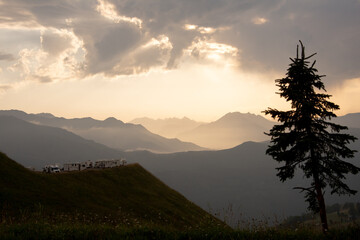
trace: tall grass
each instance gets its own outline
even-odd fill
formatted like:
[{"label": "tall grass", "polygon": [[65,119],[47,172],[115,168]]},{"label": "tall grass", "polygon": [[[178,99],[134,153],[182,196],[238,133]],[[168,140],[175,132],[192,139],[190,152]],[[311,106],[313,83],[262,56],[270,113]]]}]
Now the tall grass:
[{"label": "tall grass", "polygon": [[84,224],[69,224],[65,223],[53,225],[55,224],[41,223],[30,223],[24,224],[0,225],[0,239],[91,239],[173,239],[190,239],[194,240],[199,239],[215,239],[219,240],[224,239],[289,239],[297,240],[316,239],[328,239],[351,240],[359,239],[359,226],[350,226],[344,229],[336,229],[330,230],[328,234],[324,235],[318,231],[313,231],[304,229],[295,231],[283,229],[268,229],[259,231],[243,230],[219,229],[193,229],[179,230],[158,226],[154,226],[130,227],[94,224],[90,225]]},{"label": "tall grass", "polygon": [[182,240],[189,239],[193,240],[200,239],[210,239],[214,240],[231,239],[291,239],[295,240],[312,239],[337,239],[346,240],[359,239],[360,233],[360,229],[359,225],[351,224],[346,227],[331,229],[325,237],[319,228],[309,228],[303,225],[299,225],[298,228],[291,228],[279,226],[267,226],[264,221],[256,221],[248,223],[248,228],[245,227],[232,229],[223,225],[213,225],[213,218],[203,219],[197,225],[189,226],[182,228],[150,221],[146,222],[139,222],[133,219],[126,222],[120,221],[110,216],[105,216],[81,215],[77,213],[71,214],[61,214],[49,213],[40,205],[34,207],[34,211],[24,210],[19,210],[17,215],[10,215],[6,211],[2,211],[1,215],[0,232],[0,239],[109,239],[177,239]]}]

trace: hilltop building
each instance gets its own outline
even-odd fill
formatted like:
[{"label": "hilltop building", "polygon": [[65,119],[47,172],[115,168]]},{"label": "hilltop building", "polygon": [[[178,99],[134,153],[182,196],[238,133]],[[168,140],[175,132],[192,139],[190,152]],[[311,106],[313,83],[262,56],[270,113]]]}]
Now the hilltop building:
[{"label": "hilltop building", "polygon": [[79,162],[65,163],[63,164],[63,168],[61,170],[58,164],[54,165],[47,165],[43,168],[43,172],[52,173],[56,173],[62,171],[67,171],[65,172],[74,171],[81,171],[83,170],[96,168],[99,169],[117,167],[126,165],[127,161],[126,160],[121,158],[122,159],[108,159],[98,160],[94,162],[90,161],[90,160],[83,162]]},{"label": "hilltop building", "polygon": [[84,162],[68,163],[64,163],[63,170],[64,171],[81,171],[90,168],[94,167],[92,161],[89,160]]},{"label": "hilltop building", "polygon": [[126,164],[126,160],[124,159],[115,159],[109,160],[105,159],[103,160],[99,160],[95,161],[95,168],[109,168],[113,167],[124,166]]},{"label": "hilltop building", "polygon": [[45,165],[44,169],[43,167],[43,172],[50,173],[59,173],[60,171],[60,169],[58,165],[56,164],[54,165]]}]

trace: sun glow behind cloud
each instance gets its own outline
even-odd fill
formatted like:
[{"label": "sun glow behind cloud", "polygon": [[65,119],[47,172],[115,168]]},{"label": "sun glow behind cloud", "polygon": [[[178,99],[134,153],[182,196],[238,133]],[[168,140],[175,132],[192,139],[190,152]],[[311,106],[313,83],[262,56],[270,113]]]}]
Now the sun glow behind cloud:
[{"label": "sun glow behind cloud", "polygon": [[63,29],[44,28],[40,30],[39,39],[39,43],[22,49],[19,52],[16,61],[6,69],[11,73],[15,74],[17,77],[12,80],[23,81],[32,81],[47,82],[74,79],[79,77],[80,68],[85,54],[82,41],[76,37],[73,32]]},{"label": "sun glow behind cloud", "polygon": [[261,17],[257,17],[252,19],[252,23],[258,25],[262,25],[268,22],[268,19]]},{"label": "sun glow behind cloud", "polygon": [[98,4],[96,8],[97,11],[103,16],[117,23],[121,22],[122,21],[132,23],[136,25],[140,28],[142,28],[142,20],[138,18],[134,17],[121,16],[117,14],[116,9],[114,5],[110,3],[105,0],[97,0]]},{"label": "sun glow behind cloud", "polygon": [[197,25],[189,24],[185,24],[183,28],[186,30],[192,31],[193,30],[200,32],[202,34],[211,34],[215,32],[216,30],[215,28],[209,27],[202,27]]},{"label": "sun glow behind cloud", "polygon": [[191,56],[200,61],[208,61],[219,64],[223,67],[234,67],[238,65],[239,50],[232,46],[225,44],[215,42],[204,39],[198,39],[193,42],[191,46],[184,51],[186,56]]}]

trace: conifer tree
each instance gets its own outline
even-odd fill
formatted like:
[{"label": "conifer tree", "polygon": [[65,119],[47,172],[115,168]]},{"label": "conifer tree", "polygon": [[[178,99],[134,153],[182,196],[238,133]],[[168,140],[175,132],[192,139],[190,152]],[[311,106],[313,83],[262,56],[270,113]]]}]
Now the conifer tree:
[{"label": "conifer tree", "polygon": [[277,120],[280,124],[274,126],[267,135],[271,136],[271,141],[266,153],[283,165],[277,168],[277,175],[282,182],[293,178],[296,169],[302,170],[305,178],[310,179],[310,186],[306,187],[294,187],[305,193],[305,199],[308,204],[308,209],[320,215],[323,233],[328,232],[327,215],[326,217],[324,194],[325,188],[329,188],[332,194],[355,194],[356,192],[348,187],[343,181],[346,174],[357,174],[360,169],[352,164],[343,160],[354,157],[355,151],[348,148],[347,144],[357,139],[349,134],[340,132],[348,128],[329,121],[333,118],[337,116],[332,112],[339,109],[339,106],[327,100],[332,96],[325,93],[325,87],[321,79],[325,75],[318,75],[317,71],[314,67],[316,60],[310,65],[308,59],[316,54],[305,57],[305,48],[300,40],[301,48],[301,54],[299,57],[299,44],[297,47],[297,54],[295,59],[290,58],[291,62],[287,71],[286,77],[281,79],[276,80],[276,84],[279,88],[280,97],[284,98],[291,103],[291,110],[287,111],[280,111],[269,107],[264,113]]}]

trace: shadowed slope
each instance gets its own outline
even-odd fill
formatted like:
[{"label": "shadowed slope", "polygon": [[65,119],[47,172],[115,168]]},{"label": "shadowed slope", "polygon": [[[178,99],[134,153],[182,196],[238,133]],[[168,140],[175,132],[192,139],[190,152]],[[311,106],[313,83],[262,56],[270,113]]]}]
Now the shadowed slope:
[{"label": "shadowed slope", "polygon": [[[299,186],[308,186],[307,181],[298,173],[292,181],[281,183],[276,174],[277,162],[265,153],[268,143],[246,142],[234,148],[218,151],[209,151],[166,154],[155,154],[148,152],[128,152],[124,154],[128,162],[137,162],[171,187],[206,210],[211,209],[216,212],[226,210],[231,204],[232,208],[231,213],[236,221],[238,217],[253,217],[261,219],[265,217],[296,215],[307,210],[303,198],[303,194],[292,188]],[[358,201],[359,194],[351,197],[345,196],[330,195],[327,190],[327,204],[339,203],[347,201]],[[352,188],[360,191],[360,175],[348,175],[346,181]],[[349,161],[359,166],[360,153],[358,152],[354,158]],[[360,140],[350,145],[352,149],[360,150]],[[360,129],[350,129],[351,133],[360,138]]]},{"label": "shadowed slope", "polygon": [[198,225],[207,220],[206,224],[212,223],[216,224],[220,223],[204,211],[164,184],[145,170],[139,164],[134,164],[123,167],[103,170],[93,170],[78,172],[55,174],[48,175],[29,171],[10,159],[0,152],[0,203],[2,210],[15,216],[21,210],[33,211],[34,207],[41,206],[43,212],[51,214],[78,214],[82,216],[106,216],[118,223],[128,223],[158,224],[181,228]]}]

